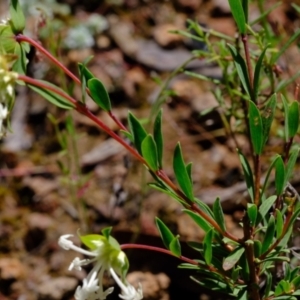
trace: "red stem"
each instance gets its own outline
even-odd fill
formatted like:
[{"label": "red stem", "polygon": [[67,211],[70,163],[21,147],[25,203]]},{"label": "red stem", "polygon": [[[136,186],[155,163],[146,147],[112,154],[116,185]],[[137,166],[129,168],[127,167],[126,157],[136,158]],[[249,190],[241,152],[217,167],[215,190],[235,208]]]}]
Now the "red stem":
[{"label": "red stem", "polygon": [[[124,244],[120,246],[122,250],[129,249],[141,249],[148,250],[152,251],[159,252],[170,255],[176,257],[171,251],[161,248],[152,246],[137,244]],[[193,260],[183,256],[182,256],[177,257],[181,260],[194,265],[199,265],[199,263]]]}]

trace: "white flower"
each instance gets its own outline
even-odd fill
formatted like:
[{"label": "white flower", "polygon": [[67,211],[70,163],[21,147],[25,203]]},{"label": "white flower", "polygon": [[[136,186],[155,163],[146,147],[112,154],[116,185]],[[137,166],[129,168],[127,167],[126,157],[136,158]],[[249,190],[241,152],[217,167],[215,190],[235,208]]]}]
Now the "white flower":
[{"label": "white flower", "polygon": [[3,121],[7,118],[8,114],[8,110],[7,106],[6,106],[1,103],[0,104],[0,139],[4,134],[5,136],[5,129],[3,125]]},{"label": "white flower", "polygon": [[91,251],[85,250],[73,244],[73,242],[68,239],[74,235],[64,235],[59,238],[58,244],[64,249],[76,251],[90,257],[89,259],[82,259],[76,257],[70,265],[68,270],[74,270],[72,269],[81,270],[82,266],[92,263],[95,263],[94,267],[83,281],[82,286],[78,286],[75,293],[75,300],[104,300],[109,294],[113,292],[113,286],[104,291],[103,288],[103,276],[105,272],[107,272],[112,275],[116,282],[120,287],[122,291],[119,298],[126,300],[141,300],[143,296],[141,284],[137,290],[125,280],[121,280],[117,274],[126,274],[128,267],[128,262],[125,253],[121,250],[117,241],[111,237],[107,238],[100,235],[90,235],[81,237],[82,242],[91,249]]}]

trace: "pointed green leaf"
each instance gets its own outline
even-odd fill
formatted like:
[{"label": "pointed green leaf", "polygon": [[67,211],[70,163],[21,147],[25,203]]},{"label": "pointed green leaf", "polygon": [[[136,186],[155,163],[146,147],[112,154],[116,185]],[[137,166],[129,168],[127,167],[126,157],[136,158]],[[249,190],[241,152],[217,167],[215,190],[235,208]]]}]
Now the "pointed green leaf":
[{"label": "pointed green leaf", "polygon": [[246,20],[244,11],[243,6],[241,0],[228,0],[231,10],[233,17],[237,25],[238,29],[241,34],[245,34],[246,32]]},{"label": "pointed green leaf", "polygon": [[212,245],[213,233],[213,229],[212,229],[207,232],[203,241],[204,258],[207,265],[209,265],[211,264],[212,256]]},{"label": "pointed green leaf", "polygon": [[266,51],[269,46],[268,44],[263,50],[257,61],[255,68],[254,75],[253,83],[254,97],[255,97],[254,99],[256,100],[258,94],[259,88],[259,81],[261,69],[263,61]]},{"label": "pointed green leaf", "polygon": [[171,242],[169,246],[170,250],[174,256],[175,255],[176,257],[180,257],[181,255],[181,246],[179,240],[179,236],[176,236]]},{"label": "pointed green leaf", "polygon": [[256,205],[252,203],[248,203],[247,206],[247,214],[252,225],[253,227],[256,223],[257,215],[258,212],[257,209],[257,205]]},{"label": "pointed green leaf", "polygon": [[194,201],[193,192],[193,186],[186,168],[183,158],[180,144],[178,143],[175,149],[174,154],[173,163],[173,167],[175,174],[176,179],[180,187],[185,195],[192,201]]},{"label": "pointed green leaf", "polygon": [[285,120],[284,124],[285,132],[285,141],[288,142],[289,134],[289,128],[288,124],[289,124],[288,118],[288,114],[289,108],[287,100],[283,94],[281,94],[282,103],[283,103],[284,112]]},{"label": "pointed green leaf", "polygon": [[186,170],[190,179],[191,183],[192,181],[192,163],[191,162],[186,165]]},{"label": "pointed green leaf", "polygon": [[[237,72],[243,86],[243,87],[251,99],[251,92],[250,83],[248,75],[247,67],[245,61],[242,56],[238,53],[236,48],[233,46],[229,44],[228,45],[229,49],[233,58]],[[240,1],[234,0],[233,1],[235,2],[239,2]]]},{"label": "pointed green leaf", "polygon": [[251,138],[252,143],[254,150],[254,152],[258,155],[260,155],[263,149],[263,130],[262,121],[259,110],[258,109],[255,104],[251,101],[249,101],[249,122]]},{"label": "pointed green leaf", "polygon": [[254,250],[254,255],[255,257],[259,257],[262,253],[261,251],[262,247],[262,245],[261,241],[257,240],[254,240],[254,248],[253,246]]},{"label": "pointed green leaf", "polygon": [[28,61],[26,54],[27,54],[26,43],[15,44],[14,54],[17,56],[17,59],[13,65],[12,68],[13,71],[23,75],[26,74],[26,68]]},{"label": "pointed green leaf", "polygon": [[276,155],[275,157],[269,166],[269,168],[268,168],[264,183],[264,185],[263,185],[261,194],[263,195],[265,190],[268,183],[268,180],[271,172],[277,161],[280,157],[280,155]]},{"label": "pointed green leaf", "polygon": [[245,17],[246,24],[247,22],[248,24],[248,16],[249,2],[248,4],[249,0],[242,0],[242,5]]},{"label": "pointed green leaf", "polygon": [[266,273],[265,271],[266,277],[266,285],[264,293],[266,299],[269,296],[272,286],[273,277],[271,273],[268,270]]},{"label": "pointed green leaf", "polygon": [[226,257],[223,263],[223,269],[226,271],[232,269],[239,260],[244,252],[246,250],[243,248],[237,248],[229,254],[230,255]]},{"label": "pointed green leaf", "polygon": [[162,167],[163,149],[163,145],[162,126],[162,110],[160,110],[155,119],[154,124],[154,129],[153,134],[155,142],[157,147],[158,163],[160,170]]},{"label": "pointed green leaf", "polygon": [[175,238],[174,236],[167,226],[157,217],[155,219],[156,225],[160,234],[162,240],[166,248],[170,250],[170,245],[174,238]]},{"label": "pointed green leaf", "polygon": [[82,102],[85,103],[86,95],[87,83],[90,79],[94,78],[94,75],[87,69],[86,65],[92,58],[92,56],[90,56],[82,63],[78,63],[78,67],[80,78],[81,84]]},{"label": "pointed green leaf", "polygon": [[275,94],[273,94],[270,99],[267,103],[263,111],[261,116],[262,120],[263,130],[263,144],[264,146],[267,141],[269,136],[270,129],[274,118],[277,101],[277,95]]},{"label": "pointed green leaf", "polygon": [[151,170],[156,171],[158,170],[158,160],[157,149],[156,144],[152,136],[153,135],[148,134],[146,138],[143,141],[141,147],[142,155],[148,164]]},{"label": "pointed green leaf", "polygon": [[288,126],[289,138],[294,137],[297,133],[299,125],[299,105],[297,101],[293,101],[289,107],[288,112]]},{"label": "pointed green leaf", "polygon": [[15,34],[22,33],[25,27],[25,17],[23,13],[22,9],[18,1],[19,0],[11,0],[10,3],[9,7],[11,26],[12,24],[12,28]]},{"label": "pointed green leaf", "polygon": [[111,234],[112,228],[113,227],[107,227],[103,229],[102,228],[101,232],[104,237],[105,237],[108,241]]},{"label": "pointed green leaf", "polygon": [[253,203],[254,197],[254,187],[253,176],[252,171],[248,162],[245,156],[238,150],[238,153],[239,157],[242,167],[245,178],[246,183],[249,195]]},{"label": "pointed green leaf", "polygon": [[[70,102],[63,97],[55,93],[44,88],[39,87],[28,84],[29,87],[33,90],[39,94],[47,100],[58,107],[65,109],[73,109],[75,106]],[[61,91],[64,95],[66,93],[61,89],[56,86],[45,81],[39,80],[39,81],[44,83],[45,86],[47,86],[53,87],[57,90]]]},{"label": "pointed green leaf", "polygon": [[97,105],[105,111],[107,112],[111,111],[111,104],[109,96],[103,84],[100,80],[96,78],[91,78],[93,79],[88,80],[87,84],[90,91],[91,97]]},{"label": "pointed green leaf", "polygon": [[214,216],[216,221],[220,227],[224,232],[226,231],[224,215],[221,205],[220,200],[221,199],[217,198],[214,203],[213,206],[213,210]]},{"label": "pointed green leaf", "polygon": [[80,74],[80,78],[85,78],[86,82],[87,82],[91,79],[95,78],[95,77],[92,73],[86,66],[86,65],[91,58],[92,60],[92,57],[89,57],[89,60],[86,62],[82,63],[78,63],[78,69]]},{"label": "pointed green leaf", "polygon": [[201,210],[207,214],[209,216],[214,219],[214,215],[212,211],[208,205],[199,199],[198,198],[194,198],[194,200]]},{"label": "pointed green leaf", "polygon": [[293,171],[297,158],[299,154],[299,147],[296,147],[291,150],[289,159],[286,166],[285,178],[284,183],[284,187],[290,179],[292,175]]},{"label": "pointed green leaf", "polygon": [[271,215],[269,219],[268,225],[267,228],[264,239],[262,243],[262,253],[265,253],[269,248],[272,243],[274,238],[275,228],[275,220],[273,215]]},{"label": "pointed green leaf", "polygon": [[212,229],[212,226],[204,219],[198,214],[192,211],[185,209],[183,209],[183,212],[187,213],[196,223],[197,225],[207,233],[208,231]]},{"label": "pointed green leaf", "polygon": [[277,197],[278,196],[275,195],[271,196],[262,202],[262,203],[259,208],[259,211],[258,218],[257,222],[259,222],[264,219],[267,214],[270,210],[275,201],[276,201]]},{"label": "pointed green leaf", "polygon": [[129,112],[128,117],[128,121],[131,132],[134,140],[134,144],[138,152],[141,154],[141,146],[142,142],[145,138],[147,135],[147,133],[144,128],[141,124],[139,120],[133,115]]},{"label": "pointed green leaf", "polygon": [[282,194],[285,184],[285,170],[284,163],[281,157],[278,157],[277,161],[276,159],[275,168],[276,171],[275,176],[275,181],[276,195],[278,195],[278,196]]}]

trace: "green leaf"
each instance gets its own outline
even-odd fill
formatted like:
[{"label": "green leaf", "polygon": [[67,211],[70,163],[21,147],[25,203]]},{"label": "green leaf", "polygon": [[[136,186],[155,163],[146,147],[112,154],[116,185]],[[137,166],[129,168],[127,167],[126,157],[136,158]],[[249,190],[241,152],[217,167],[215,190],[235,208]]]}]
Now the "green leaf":
[{"label": "green leaf", "polygon": [[94,79],[95,77],[92,73],[86,66],[86,65],[92,57],[89,57],[88,60],[83,63],[78,63],[78,69],[80,74],[80,78],[84,78],[87,83],[90,79]]},{"label": "green leaf", "polygon": [[256,205],[252,203],[248,203],[247,206],[247,214],[252,225],[253,227],[256,223],[257,215],[258,212],[257,209],[257,205]]},{"label": "green leaf", "polygon": [[10,26],[4,24],[0,24],[0,52],[6,54],[13,54],[15,50],[16,45],[20,44],[15,40],[15,36]]},{"label": "green leaf", "polygon": [[155,219],[156,225],[160,234],[162,240],[166,248],[170,250],[170,245],[174,238],[175,238],[174,236],[167,226],[157,217]]},{"label": "green leaf", "polygon": [[12,0],[10,1],[9,10],[10,16],[10,20],[12,27],[13,31],[15,34],[22,33],[25,27],[25,17],[23,13],[22,9],[18,1],[19,0]]},{"label": "green leaf", "polygon": [[109,96],[103,84],[100,80],[96,78],[93,78],[88,80],[87,84],[90,91],[91,97],[97,105],[105,111],[107,112],[111,111],[111,104]]},{"label": "green leaf", "polygon": [[262,253],[261,251],[262,247],[262,245],[261,241],[257,240],[254,240],[254,248],[253,246],[254,250],[254,255],[255,257],[259,257]]},{"label": "green leaf", "polygon": [[279,156],[276,161],[275,166],[276,173],[275,174],[275,182],[276,194],[277,196],[281,195],[285,186],[285,169],[283,159]]},{"label": "green leaf", "polygon": [[198,214],[192,211],[185,209],[183,209],[183,212],[187,213],[196,223],[197,225],[207,233],[208,231],[212,229],[212,226],[204,219]]},{"label": "green leaf", "polygon": [[178,143],[175,149],[174,154],[173,163],[173,167],[175,174],[176,179],[184,194],[192,201],[194,201],[193,190],[193,186],[186,168],[183,158],[180,144]]},{"label": "green leaf", "polygon": [[266,299],[268,297],[272,287],[273,278],[272,274],[268,271],[266,273],[265,271],[266,279],[266,284],[264,294]]},{"label": "green leaf", "polygon": [[173,255],[177,256],[175,257],[180,257],[181,255],[181,248],[179,240],[179,236],[176,236],[171,242],[169,246],[169,248]]},{"label": "green leaf", "polygon": [[203,241],[204,258],[207,265],[209,265],[211,264],[212,256],[212,245],[213,233],[213,229],[212,229],[207,232]]},{"label": "green leaf", "polygon": [[198,198],[194,198],[194,200],[202,211],[204,212],[209,216],[214,219],[214,215],[212,211],[208,205],[199,199]]},{"label": "green leaf", "polygon": [[131,132],[134,140],[134,144],[138,152],[141,154],[141,147],[142,141],[146,138],[147,134],[147,133],[144,128],[141,124],[139,120],[133,115],[129,112],[128,117],[128,121]]},{"label": "green leaf", "polygon": [[275,228],[275,220],[273,215],[271,215],[269,219],[268,225],[267,228],[264,239],[262,243],[262,253],[265,253],[268,249],[269,247],[272,243],[274,238]]},{"label": "green leaf", "polygon": [[251,138],[252,143],[254,150],[254,152],[258,155],[260,155],[263,149],[263,130],[262,121],[259,110],[258,109],[255,104],[251,101],[249,101],[249,122]]},{"label": "green leaf", "polygon": [[242,0],[242,5],[245,17],[245,20],[247,24],[248,22],[248,0]]},{"label": "green leaf", "polygon": [[239,157],[242,167],[245,178],[246,183],[249,195],[253,203],[254,197],[254,187],[253,176],[252,171],[248,162],[245,156],[238,150],[238,153]]},{"label": "green leaf", "polygon": [[[251,95],[251,90],[250,83],[248,75],[247,68],[245,61],[242,57],[237,51],[237,49],[233,46],[229,44],[228,45],[229,49],[233,58],[237,72],[242,84],[245,91],[246,91],[250,98],[252,98]],[[235,2],[239,2],[240,1],[234,0],[231,1]]]},{"label": "green leaf", "polygon": [[141,147],[142,155],[146,161],[149,166],[151,170],[156,171],[158,170],[158,157],[156,144],[152,136],[153,135],[148,134],[146,138],[143,141]]},{"label": "green leaf", "polygon": [[284,225],[283,221],[283,217],[281,213],[277,208],[276,211],[276,238],[278,239],[281,235],[283,231],[283,227]]},{"label": "green leaf", "polygon": [[105,237],[108,241],[111,234],[112,228],[113,227],[107,227],[103,229],[102,228],[101,232],[104,237]]},{"label": "green leaf", "polygon": [[280,296],[281,294],[285,294],[290,293],[291,288],[290,283],[284,280],[281,280],[278,284],[275,289],[275,296]]},{"label": "green leaf", "polygon": [[187,172],[191,182],[192,182],[192,163],[191,162],[187,164],[186,167]]},{"label": "green leaf", "polygon": [[223,231],[224,232],[226,231],[224,215],[220,201],[220,200],[221,199],[217,198],[214,203],[213,206],[213,211],[215,219],[218,224]]},{"label": "green leaf", "polygon": [[298,276],[292,280],[291,284],[293,285],[293,289],[295,290],[299,288],[300,286],[300,276]]},{"label": "green leaf", "polygon": [[154,129],[153,134],[154,138],[157,148],[158,161],[158,165],[161,170],[162,166],[163,150],[163,144],[162,125],[162,110],[160,110],[155,119],[154,124]]},{"label": "green leaf", "polygon": [[268,171],[267,171],[263,187],[262,186],[262,190],[261,194],[263,195],[267,185],[270,174],[277,161],[280,157],[280,155],[276,155],[275,157],[269,166]]},{"label": "green leaf", "polygon": [[239,0],[228,0],[231,10],[233,17],[237,25],[238,29],[241,34],[245,34],[246,32],[246,20],[244,10],[242,4],[243,3]]},{"label": "green leaf", "polygon": [[253,85],[253,93],[255,98],[253,99],[255,100],[257,99],[259,88],[259,81],[261,69],[263,61],[266,51],[269,46],[268,44],[263,50],[257,61],[255,68],[254,74]]},{"label": "green leaf", "polygon": [[27,48],[25,43],[15,44],[14,54],[18,57],[14,64],[13,63],[12,69],[13,71],[23,75],[26,74],[26,68],[28,61],[26,54],[27,52]]},{"label": "green leaf", "polygon": [[82,63],[78,63],[78,68],[80,76],[81,85],[82,101],[84,104],[85,102],[87,85],[88,80],[89,80],[95,77],[94,76],[87,68],[86,65],[92,58],[92,56],[90,56]]},{"label": "green leaf", "polygon": [[[58,107],[65,109],[72,109],[76,107],[70,102],[63,97],[45,88],[35,86],[28,84],[29,87],[33,90],[39,94],[47,100]],[[52,87],[64,94],[66,93],[61,89],[54,85],[46,81],[39,80],[39,82],[41,82],[46,86]]]},{"label": "green leaf", "polygon": [[288,115],[289,108],[287,100],[283,94],[281,94],[281,97],[283,105],[285,118],[284,126],[285,130],[285,141],[288,142],[289,132],[289,128],[288,123],[289,125],[288,117],[289,113]]},{"label": "green leaf", "polygon": [[273,56],[271,60],[271,64],[275,64],[279,58],[290,46],[294,41],[296,41],[300,34],[300,29],[298,29],[289,40],[285,43],[284,44],[281,48],[279,52],[274,56]]},{"label": "green leaf", "polygon": [[264,146],[267,141],[269,136],[270,129],[274,118],[277,101],[277,95],[275,94],[273,94],[270,99],[267,103],[263,111],[261,116],[262,120],[263,130],[263,144]]},{"label": "green leaf", "polygon": [[237,248],[229,254],[230,255],[226,257],[223,263],[223,269],[226,271],[232,269],[239,260],[244,252],[245,250],[242,246],[241,248]]},{"label": "green leaf", "polygon": [[272,196],[271,196],[262,202],[262,203],[259,208],[259,212],[257,220],[257,223],[264,219],[266,215],[270,210],[275,201],[276,201],[277,197],[278,196],[274,195]]},{"label": "green leaf", "polygon": [[296,134],[298,130],[299,124],[299,105],[297,101],[293,101],[289,107],[288,112],[288,126],[289,138],[294,137]]},{"label": "green leaf", "polygon": [[299,147],[296,147],[291,150],[289,159],[286,166],[285,178],[284,182],[284,186],[286,185],[290,178],[291,178],[296,161],[299,154]]}]

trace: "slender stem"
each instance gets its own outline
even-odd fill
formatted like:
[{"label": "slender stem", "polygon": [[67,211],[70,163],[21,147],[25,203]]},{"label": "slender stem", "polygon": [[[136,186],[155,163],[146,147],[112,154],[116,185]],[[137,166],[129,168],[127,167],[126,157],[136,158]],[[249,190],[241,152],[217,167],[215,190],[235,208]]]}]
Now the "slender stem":
[{"label": "slender stem", "polygon": [[[181,260],[190,264],[195,265],[210,271],[210,272],[214,272],[224,277],[225,280],[229,280],[232,278],[228,278],[227,274],[221,270],[219,270],[213,266],[204,264],[194,260],[188,258],[184,256],[175,256],[171,251],[161,248],[153,246],[144,245],[140,244],[122,244],[121,247],[122,250],[131,249],[140,249],[158,252],[166,254],[171,256],[176,257]],[[238,279],[238,283],[240,284],[244,284],[243,280]]]},{"label": "slender stem", "polygon": [[248,262],[249,270],[250,275],[248,288],[250,296],[250,299],[256,300],[260,300],[261,299],[259,293],[259,279],[257,275],[257,270],[256,265],[254,260],[255,258],[253,244],[251,243],[247,243],[248,239],[249,240],[253,241],[254,237],[253,236],[253,229],[251,225],[250,227],[250,222],[247,214],[245,213],[243,220],[243,224],[244,238],[245,242],[244,245],[247,262]]},{"label": "slender stem", "polygon": [[19,42],[26,42],[30,44],[40,51],[42,53],[50,60],[56,65],[60,68],[72,79],[78,84],[81,85],[79,78],[78,78],[70,71],[57,59],[40,44],[32,39],[28,37],[21,34],[19,34],[15,36],[16,41]]},{"label": "slender stem", "polygon": [[[251,62],[249,49],[248,38],[247,34],[243,34],[241,38],[241,39],[243,43],[245,53],[245,57],[247,66],[248,73],[250,85],[251,90],[251,94],[253,94],[253,74]],[[256,99],[254,99],[254,95],[252,95],[253,100],[256,104]]]}]

